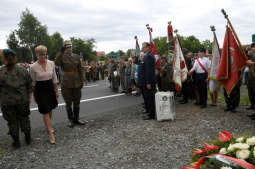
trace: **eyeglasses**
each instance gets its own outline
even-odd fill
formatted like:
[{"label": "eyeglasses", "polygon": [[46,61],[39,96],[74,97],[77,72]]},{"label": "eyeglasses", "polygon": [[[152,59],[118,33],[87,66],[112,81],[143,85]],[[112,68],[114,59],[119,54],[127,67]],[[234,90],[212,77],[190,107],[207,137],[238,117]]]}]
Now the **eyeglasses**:
[{"label": "eyeglasses", "polygon": [[40,53],[39,56],[46,56],[48,54],[46,53]]}]

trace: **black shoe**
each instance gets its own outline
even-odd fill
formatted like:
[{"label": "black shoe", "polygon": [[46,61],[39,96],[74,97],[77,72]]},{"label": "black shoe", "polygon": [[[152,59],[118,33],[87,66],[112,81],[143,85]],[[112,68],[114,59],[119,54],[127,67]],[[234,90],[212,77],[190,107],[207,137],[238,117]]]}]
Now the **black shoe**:
[{"label": "black shoe", "polygon": [[189,102],[187,101],[183,100],[185,101],[180,102],[180,104],[185,104]]},{"label": "black shoe", "polygon": [[14,142],[12,144],[13,147],[17,149],[21,147],[20,141],[18,136],[14,136],[12,135],[13,140]]},{"label": "black shoe", "polygon": [[254,108],[255,107],[251,106],[247,108],[245,109],[247,110],[253,110]]},{"label": "black shoe", "polygon": [[74,123],[71,121],[69,121],[68,126],[69,128],[73,128],[74,127]]},{"label": "black shoe", "polygon": [[224,109],[224,112],[231,111],[231,109],[232,108],[228,107]]},{"label": "black shoe", "polygon": [[30,131],[29,133],[25,133],[25,140],[27,145],[30,145],[31,143],[31,136]]},{"label": "black shoe", "polygon": [[78,120],[73,123],[76,125],[85,125],[85,122]]},{"label": "black shoe", "polygon": [[230,111],[230,112],[235,113],[237,112],[235,108],[232,108]]},{"label": "black shoe", "polygon": [[255,117],[255,113],[251,113],[253,114],[247,114],[247,117]]},{"label": "black shoe", "polygon": [[145,120],[150,120],[154,119],[154,118],[150,116],[146,116],[142,119]]},{"label": "black shoe", "polygon": [[205,105],[201,105],[200,108],[202,109],[208,107]]}]

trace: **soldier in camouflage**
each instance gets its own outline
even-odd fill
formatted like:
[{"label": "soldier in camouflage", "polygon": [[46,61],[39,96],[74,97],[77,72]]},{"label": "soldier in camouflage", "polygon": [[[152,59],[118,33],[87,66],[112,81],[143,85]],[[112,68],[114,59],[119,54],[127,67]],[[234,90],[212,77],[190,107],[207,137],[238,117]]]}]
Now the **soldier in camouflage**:
[{"label": "soldier in camouflage", "polygon": [[5,66],[0,69],[0,97],[1,109],[3,113],[3,118],[8,122],[9,132],[14,141],[12,145],[16,148],[20,148],[19,132],[19,128],[25,135],[25,140],[27,144],[31,144],[31,132],[30,121],[29,117],[30,113],[29,105],[31,100],[32,92],[32,81],[30,76],[28,72],[22,67],[16,65],[17,58],[16,54],[13,50],[7,49],[3,49],[3,59]]},{"label": "soldier in camouflage", "polygon": [[172,66],[171,64],[167,62],[167,58],[166,57],[162,57],[161,60],[161,90],[166,92],[167,91],[172,91],[173,93],[175,86],[175,85],[172,79],[173,79],[173,75]]},{"label": "soldier in camouflage", "polygon": [[81,65],[80,56],[73,53],[72,52],[72,45],[71,41],[65,41],[60,53],[57,56],[55,62],[56,65],[61,67],[62,73],[63,71],[62,75],[61,92],[66,104],[66,109],[69,121],[68,127],[73,128],[75,124],[78,125],[84,125],[85,123],[79,120],[80,103],[81,95],[81,90],[83,87],[84,79],[83,74],[83,70]]},{"label": "soldier in camouflage", "polygon": [[[249,61],[248,59],[247,64],[249,66],[248,81],[248,86],[247,84],[248,89],[249,101],[250,99],[251,106],[246,109],[249,110],[255,110],[255,43],[252,43],[251,45],[251,49],[248,53],[248,57]],[[251,117],[255,120],[255,113],[251,114],[253,115],[248,115]]]}]

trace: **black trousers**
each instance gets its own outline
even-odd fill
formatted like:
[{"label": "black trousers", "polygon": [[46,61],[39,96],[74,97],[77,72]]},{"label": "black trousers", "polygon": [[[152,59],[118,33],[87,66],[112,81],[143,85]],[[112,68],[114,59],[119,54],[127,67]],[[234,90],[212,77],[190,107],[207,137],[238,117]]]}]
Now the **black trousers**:
[{"label": "black trousers", "polygon": [[155,118],[155,85],[152,85],[152,89],[148,90],[146,86],[143,86],[142,92],[143,90],[144,101],[146,110],[146,114],[147,113],[149,117],[154,118]]},{"label": "black trousers", "polygon": [[197,73],[196,76],[196,85],[197,85],[200,98],[200,104],[206,106],[207,104],[207,82],[206,84],[207,74],[205,73]]}]

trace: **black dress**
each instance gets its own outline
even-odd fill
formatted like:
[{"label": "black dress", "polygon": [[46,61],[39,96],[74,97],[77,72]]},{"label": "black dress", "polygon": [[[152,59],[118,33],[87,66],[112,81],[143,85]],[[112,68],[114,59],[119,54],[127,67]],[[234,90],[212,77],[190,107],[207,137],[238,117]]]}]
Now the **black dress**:
[{"label": "black dress", "polygon": [[42,114],[46,114],[50,112],[57,107],[58,103],[56,97],[56,92],[53,83],[52,79],[48,80],[42,81],[36,81],[36,83],[34,92],[34,96],[36,103],[37,101],[39,112]]}]

